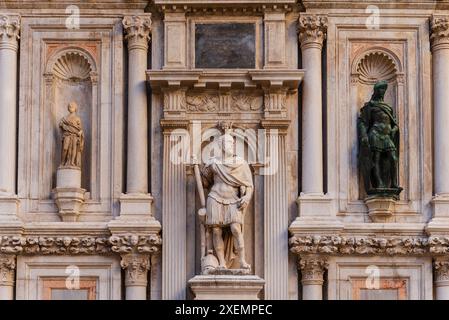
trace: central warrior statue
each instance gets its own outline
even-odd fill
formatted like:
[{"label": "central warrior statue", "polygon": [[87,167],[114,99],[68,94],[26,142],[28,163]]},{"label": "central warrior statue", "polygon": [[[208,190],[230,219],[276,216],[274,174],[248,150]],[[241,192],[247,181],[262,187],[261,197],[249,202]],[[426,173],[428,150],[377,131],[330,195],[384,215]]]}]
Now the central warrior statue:
[{"label": "central warrior statue", "polygon": [[239,269],[250,269],[250,265],[246,262],[243,232],[243,222],[244,214],[253,194],[253,187],[252,174],[248,163],[243,159],[235,155],[235,145],[234,138],[228,132],[219,137],[217,142],[220,147],[221,155],[215,155],[207,161],[200,171],[201,180],[199,189],[211,187],[207,197],[205,213],[200,211],[200,216],[203,221],[205,236],[205,244],[207,250],[203,250],[202,266],[203,272],[212,269],[222,270],[232,268],[237,253]]},{"label": "central warrior statue", "polygon": [[368,195],[391,194],[397,196],[402,189],[398,185],[398,161],[399,139],[399,130],[397,121],[391,106],[384,102],[384,97],[388,86],[386,81],[379,81],[374,86],[374,91],[370,101],[362,107],[358,120],[359,150],[359,158],[360,166],[364,181],[366,191]]}]

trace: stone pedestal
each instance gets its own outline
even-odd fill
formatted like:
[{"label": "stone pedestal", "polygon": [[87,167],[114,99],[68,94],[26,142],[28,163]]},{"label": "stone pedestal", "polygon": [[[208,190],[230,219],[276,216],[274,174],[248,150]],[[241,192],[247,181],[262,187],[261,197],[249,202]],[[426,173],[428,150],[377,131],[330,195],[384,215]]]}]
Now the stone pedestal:
[{"label": "stone pedestal", "polygon": [[195,300],[259,300],[258,295],[265,283],[265,281],[259,277],[254,275],[198,275],[188,281],[188,283],[195,296]]},{"label": "stone pedestal", "polygon": [[81,188],[81,170],[78,168],[69,168],[61,167],[57,169],[57,178],[56,187],[54,190],[55,196],[55,200],[59,210],[59,214],[60,214],[63,222],[72,222],[77,221],[82,206],[84,202],[84,195],[86,190]]},{"label": "stone pedestal", "polygon": [[381,223],[388,222],[392,222],[393,218],[393,212],[394,214],[396,200],[391,197],[369,197],[364,201],[368,208],[369,216],[373,222],[377,222]]},{"label": "stone pedestal", "polygon": [[120,197],[120,215],[118,219],[121,220],[133,221],[148,222],[154,221],[155,219],[152,214],[152,210],[151,209],[153,201],[153,197],[149,194],[143,194],[141,193],[137,194],[129,193],[127,194],[122,194]]}]

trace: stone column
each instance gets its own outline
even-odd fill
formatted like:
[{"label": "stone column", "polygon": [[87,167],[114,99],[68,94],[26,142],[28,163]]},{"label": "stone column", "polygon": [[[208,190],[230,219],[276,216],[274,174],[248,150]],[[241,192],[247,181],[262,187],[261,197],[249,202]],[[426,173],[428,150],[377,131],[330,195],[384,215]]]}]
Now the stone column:
[{"label": "stone column", "polygon": [[1,254],[0,257],[0,300],[14,300],[14,281],[15,277],[16,259],[14,255]]},{"label": "stone column", "polygon": [[186,210],[187,206],[186,191],[186,174],[185,159],[178,157],[184,153],[182,148],[186,146],[188,136],[186,131],[187,125],[187,121],[179,120],[162,120],[161,125],[163,129],[164,142],[163,161],[163,183],[162,224],[164,227],[163,235],[162,266],[162,299],[167,300],[182,300],[186,298],[187,273],[187,232],[186,225],[187,221]]},{"label": "stone column", "polygon": [[0,14],[0,112],[0,148],[2,155],[0,158],[0,215],[11,215],[17,213],[18,201],[15,195],[16,181],[16,147],[17,137],[16,126],[17,104],[17,61],[18,43],[20,27],[20,16],[16,15],[4,15]]},{"label": "stone column", "polygon": [[131,253],[129,254],[122,255],[121,263],[121,267],[125,270],[125,276],[126,300],[147,300],[147,276],[150,269],[150,259],[149,255],[145,254],[137,254]]},{"label": "stone column", "polygon": [[435,196],[433,200],[434,210],[434,218],[430,226],[443,222],[441,218],[449,220],[449,143],[447,125],[449,121],[449,16],[433,16],[431,20],[431,34],[430,38],[432,54],[433,73],[434,127],[434,176],[435,180],[434,184],[435,192]]},{"label": "stone column", "polygon": [[449,258],[445,257],[437,257],[434,261],[434,274],[435,296],[435,300],[449,300]]},{"label": "stone column", "polygon": [[[265,299],[288,299],[288,193],[287,172],[288,168],[286,156],[285,141],[287,130],[289,124],[289,120],[263,120],[262,125],[266,131],[266,153],[269,157],[268,161],[262,171],[264,182],[264,278],[266,282],[265,287]],[[287,97],[284,91],[276,100],[283,101]]]},{"label": "stone column", "polygon": [[306,254],[300,256],[299,265],[299,269],[301,270],[302,278],[301,280],[302,284],[302,300],[322,300],[322,295],[324,279],[323,277],[324,273],[328,266],[326,257],[314,254]]},{"label": "stone column", "polygon": [[301,45],[302,57],[302,67],[305,71],[302,96],[303,96],[302,131],[302,193],[312,195],[323,195],[323,162],[322,111],[322,49],[327,27],[327,18],[323,16],[319,16],[308,14],[301,14],[299,21],[299,40]]},{"label": "stone column", "polygon": [[148,191],[148,130],[147,107],[146,78],[148,43],[150,39],[151,25],[151,14],[143,14],[138,16],[125,16],[123,20],[125,35],[128,45],[128,136],[127,165],[127,188],[126,190],[128,194],[146,194]]}]

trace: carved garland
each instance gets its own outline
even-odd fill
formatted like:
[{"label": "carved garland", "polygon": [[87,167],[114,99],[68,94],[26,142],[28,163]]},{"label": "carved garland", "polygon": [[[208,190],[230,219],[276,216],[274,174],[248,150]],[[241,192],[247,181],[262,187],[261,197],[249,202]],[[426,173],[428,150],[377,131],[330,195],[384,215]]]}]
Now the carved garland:
[{"label": "carved garland", "polygon": [[377,237],[356,237],[334,236],[292,236],[289,240],[290,252],[297,254],[309,254],[347,255],[351,254],[356,255],[417,255],[432,254],[437,255],[449,253],[449,237],[411,237],[411,236],[383,238]]}]

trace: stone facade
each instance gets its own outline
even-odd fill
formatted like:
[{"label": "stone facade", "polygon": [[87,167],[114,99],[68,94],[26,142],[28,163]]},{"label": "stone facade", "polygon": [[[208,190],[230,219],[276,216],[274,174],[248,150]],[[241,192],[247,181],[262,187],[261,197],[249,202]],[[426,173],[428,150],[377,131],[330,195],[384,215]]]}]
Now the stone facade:
[{"label": "stone facade", "polygon": [[[187,299],[449,299],[449,133],[449,1],[417,1],[229,0],[75,1],[70,5],[43,0],[5,1],[0,2],[0,231],[0,299],[128,299],[132,300]],[[395,112],[400,130],[398,176],[402,191],[398,198],[382,204],[367,199],[358,163],[357,118],[364,103],[369,100],[374,84],[382,79],[389,84],[385,99]],[[235,140],[235,152],[251,170],[245,181],[231,164],[222,184],[219,165],[212,186],[202,188],[204,161],[216,153],[218,139],[225,132]],[[222,232],[241,236],[237,248],[226,256],[226,266],[216,267],[214,258],[222,243],[213,238]],[[202,222],[211,212],[210,197],[214,197],[227,220],[232,215],[234,226],[221,221],[218,226]],[[252,188],[244,207],[240,208],[244,188]],[[61,162],[69,147],[73,160]],[[61,118],[71,125],[61,130]],[[379,217],[379,204],[388,215]],[[246,263],[238,263],[241,251]]]}]

